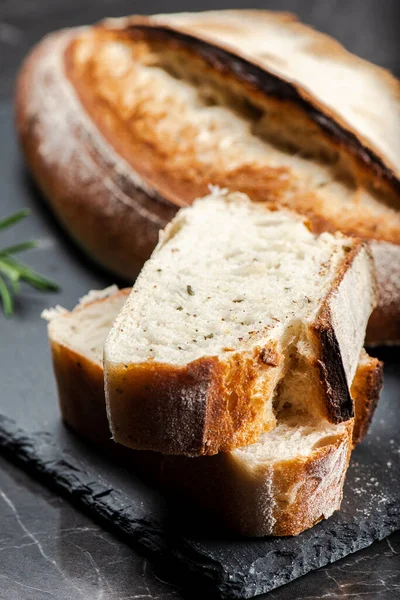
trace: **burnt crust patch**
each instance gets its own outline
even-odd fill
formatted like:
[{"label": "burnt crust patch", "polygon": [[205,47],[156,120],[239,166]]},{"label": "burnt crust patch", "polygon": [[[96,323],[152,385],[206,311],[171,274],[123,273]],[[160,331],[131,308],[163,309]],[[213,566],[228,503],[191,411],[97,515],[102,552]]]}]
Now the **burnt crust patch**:
[{"label": "burnt crust patch", "polygon": [[320,372],[322,383],[325,389],[328,399],[327,408],[331,421],[337,424],[348,420],[354,416],[354,404],[350,394],[345,371],[341,355],[340,347],[333,327],[328,322],[317,326],[316,331],[320,340],[321,348],[321,359],[317,361]]}]

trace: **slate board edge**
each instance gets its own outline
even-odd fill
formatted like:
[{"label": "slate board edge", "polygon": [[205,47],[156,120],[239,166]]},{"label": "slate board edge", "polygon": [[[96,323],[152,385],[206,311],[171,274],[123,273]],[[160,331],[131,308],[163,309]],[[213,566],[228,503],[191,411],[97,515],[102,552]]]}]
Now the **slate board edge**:
[{"label": "slate board edge", "polygon": [[[244,579],[235,581],[235,573],[226,572],[222,567],[201,555],[195,556],[190,548],[192,556],[190,560],[182,548],[169,546],[161,528],[155,523],[148,522],[142,519],[134,519],[125,511],[123,499],[117,492],[96,486],[96,475],[82,469],[70,454],[60,449],[51,435],[44,432],[28,434],[17,426],[15,422],[7,417],[0,415],[0,449],[7,457],[73,502],[77,506],[104,523],[110,528],[132,542],[155,559],[165,561],[182,574],[190,578],[193,586],[193,577],[205,589],[222,598],[248,598],[272,590],[305,574],[314,569],[319,568],[366,547],[376,540],[381,540],[400,527],[400,512],[396,506],[391,507],[373,530],[370,524],[360,522],[357,532],[351,542],[342,540],[336,526],[329,552],[324,554],[315,547],[313,553],[308,549],[303,562],[292,566],[291,571],[275,573],[262,570],[256,575],[257,582],[252,584]],[[287,555],[288,566],[292,559]],[[51,456],[51,460],[46,460],[46,455]]]}]

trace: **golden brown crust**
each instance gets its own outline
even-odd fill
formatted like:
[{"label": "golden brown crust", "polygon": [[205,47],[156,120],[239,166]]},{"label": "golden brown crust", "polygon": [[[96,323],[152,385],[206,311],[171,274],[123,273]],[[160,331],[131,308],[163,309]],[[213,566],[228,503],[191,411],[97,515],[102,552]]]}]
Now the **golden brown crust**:
[{"label": "golden brown crust", "polygon": [[354,401],[355,417],[355,421],[353,435],[353,443],[354,445],[362,441],[367,434],[376,408],[378,403],[383,384],[383,363],[377,359],[369,356],[365,353],[359,364],[351,389],[351,394]]},{"label": "golden brown crust", "polygon": [[[118,156],[115,160],[112,153],[102,152],[102,145],[96,134],[88,131],[86,116],[74,97],[74,92],[63,79],[62,50],[74,34],[64,30],[48,37],[26,58],[17,82],[15,101],[16,123],[21,145],[26,161],[43,193],[63,225],[77,242],[97,261],[107,268],[131,280],[135,278],[157,243],[159,230],[175,215],[176,207],[163,199],[155,192],[150,194],[137,184],[134,176],[120,168]],[[51,56],[55,63],[59,52],[59,64],[47,64]],[[46,95],[50,104],[40,111]]]},{"label": "golden brown crust", "polygon": [[[161,479],[162,485],[173,493],[189,495],[197,505],[210,511],[211,515],[221,520],[225,525],[242,535],[251,536],[278,535],[295,535],[310,527],[340,507],[343,483],[351,450],[351,433],[337,438],[334,443],[316,451],[306,460],[285,461],[276,467],[273,474],[273,489],[269,484],[270,472],[258,473],[256,477],[241,472],[229,454],[220,454],[212,457],[188,458],[177,456],[161,458],[159,454],[132,450],[111,442],[105,408],[102,369],[64,346],[52,343],[52,353],[59,394],[60,406],[64,421],[81,436],[109,451],[125,464],[140,470],[151,480]],[[294,489],[296,489],[295,501],[289,501]],[[201,493],[205,484],[207,488],[207,494]],[[267,507],[274,506],[272,515]],[[352,428],[352,420],[347,427]]]},{"label": "golden brown crust", "polygon": [[[98,445],[114,447],[112,440],[105,408],[104,385],[104,371],[101,365],[86,357],[82,352],[78,352],[50,336],[50,343],[54,370],[56,378],[61,413],[66,423],[81,436],[92,441]],[[378,401],[383,384],[383,363],[363,352],[351,388],[351,396],[355,404],[354,444],[359,443],[366,435]],[[90,302],[90,305],[105,303],[105,311],[109,298],[105,297]],[[131,290],[127,288],[116,292],[113,297],[121,295],[127,297]],[[78,305],[71,314],[85,310],[87,305]],[[246,382],[242,381],[242,385],[246,386]],[[239,385],[237,380],[234,386]]]},{"label": "golden brown crust", "polygon": [[[335,510],[339,510],[343,494],[343,487],[350,459],[352,447],[352,435],[353,421],[347,423],[345,433],[337,437],[328,444],[317,450],[306,460],[299,459],[292,461],[290,465],[282,463],[275,468],[274,480],[275,494],[278,499],[275,511],[275,522],[270,535],[279,536],[296,535],[309,528],[331,515]],[[290,501],[294,490],[296,490],[295,501]]]},{"label": "golden brown crust", "polygon": [[56,378],[61,413],[65,422],[82,436],[91,441],[104,444],[111,439],[106,413],[104,409],[104,384],[103,369],[101,365],[93,363],[80,353],[76,352],[63,345],[51,340],[51,348],[54,370]]},{"label": "golden brown crust", "polygon": [[[163,483],[172,493],[183,494],[195,502],[195,506],[207,511],[213,518],[235,532],[248,537],[275,536],[294,536],[311,527],[340,508],[344,481],[351,453],[353,420],[346,424],[343,432],[326,440],[307,457],[301,457],[255,468],[245,467],[235,453],[221,453],[215,456],[191,458],[181,457],[163,457]],[[204,494],[204,485],[208,490]]]},{"label": "golden brown crust", "polygon": [[224,44],[210,41],[198,34],[195,36],[177,27],[152,23],[147,17],[134,17],[127,28],[128,33],[175,46],[181,51],[186,50],[203,59],[212,68],[229,78],[233,73],[236,80],[247,86],[249,93],[254,89],[262,93],[274,97],[283,104],[287,102],[295,108],[297,107],[314,122],[337,146],[346,148],[350,156],[354,156],[358,162],[361,170],[370,178],[371,169],[381,185],[386,185],[393,188],[397,195],[400,191],[400,182],[391,168],[360,134],[356,133],[336,114],[320,102],[299,85],[285,79],[268,70],[256,60],[232,51]]},{"label": "golden brown crust", "polygon": [[[139,450],[152,450],[161,451],[165,454],[183,454],[188,456],[211,455],[255,442],[263,431],[274,428],[275,421],[265,422],[263,397],[270,397],[275,385],[276,372],[280,362],[271,367],[262,362],[260,353],[256,352],[255,356],[234,355],[228,363],[222,363],[215,357],[199,359],[182,367],[151,362],[134,365],[108,365],[105,386],[109,419],[114,441]],[[253,386],[257,391],[253,397]]]},{"label": "golden brown crust", "polygon": [[[277,165],[248,163],[232,168],[208,165],[206,169],[187,148],[184,161],[176,160],[176,148],[169,148],[165,136],[157,139],[153,115],[147,113],[145,108],[125,106],[123,87],[119,81],[107,80],[107,74],[96,59],[96,51],[92,49],[93,55],[88,61],[79,61],[80,47],[85,45],[85,39],[77,38],[65,51],[66,72],[82,104],[101,133],[120,156],[169,202],[179,206],[205,194],[209,183],[245,192],[254,200],[275,202],[294,209],[310,218],[316,230],[340,230],[351,235],[395,241],[399,240],[399,227],[385,216],[374,215],[368,218],[359,210],[357,201],[348,203],[346,210],[334,212],[321,201],[317,190],[299,190],[297,178],[290,167]],[[97,26],[89,41],[100,51],[103,45],[117,39],[139,49],[142,41],[149,42],[149,48],[138,53],[149,54],[150,61],[153,46],[160,54],[177,53],[198,69],[199,73],[235,90],[248,99],[249,105],[254,101],[254,111],[268,99],[267,109],[271,113],[283,113],[287,122],[291,119],[293,127],[308,127],[311,136],[319,137],[331,146],[330,152],[345,152],[348,163],[358,161],[354,168],[360,183],[367,179],[372,187],[379,185],[381,191],[396,186],[396,178],[390,176],[378,157],[335,121],[327,109],[319,108],[306,92],[299,93],[297,87],[231,52],[166,27],[150,25],[147,18],[132,19],[129,28],[113,30],[106,26]],[[108,89],[113,86],[120,88],[111,99]],[[392,199],[398,207],[398,190]]]},{"label": "golden brown crust", "polygon": [[[58,340],[56,335],[52,335],[52,328],[50,323],[49,328],[49,339],[61,413],[64,420],[73,430],[83,437],[99,445],[114,447],[112,440],[105,409],[104,388],[104,374],[103,365],[82,353],[72,348]],[[88,305],[104,305],[107,311],[107,303],[111,300],[109,295],[79,305],[67,316],[73,320],[75,314],[85,310]],[[112,294],[113,300],[120,296],[126,298],[131,289],[122,289]]]}]

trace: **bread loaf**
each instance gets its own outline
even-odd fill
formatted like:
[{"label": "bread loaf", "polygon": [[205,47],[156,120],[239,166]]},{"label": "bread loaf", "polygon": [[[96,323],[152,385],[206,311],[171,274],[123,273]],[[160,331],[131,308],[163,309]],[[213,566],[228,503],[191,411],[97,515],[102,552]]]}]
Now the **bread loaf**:
[{"label": "bread loaf", "polygon": [[347,53],[338,43],[300,23],[289,15],[262,11],[217,11],[208,13],[137,17],[105,21],[97,26],[65,30],[47,37],[27,59],[18,80],[16,100],[17,127],[27,162],[51,206],[70,233],[96,260],[119,274],[133,279],[156,245],[158,233],[181,206],[204,194],[209,183],[248,193],[253,199],[286,206],[308,216],[315,231],[336,230],[371,240],[378,267],[379,305],[370,324],[370,343],[395,342],[400,338],[399,212],[400,128],[399,83],[385,71]]}]

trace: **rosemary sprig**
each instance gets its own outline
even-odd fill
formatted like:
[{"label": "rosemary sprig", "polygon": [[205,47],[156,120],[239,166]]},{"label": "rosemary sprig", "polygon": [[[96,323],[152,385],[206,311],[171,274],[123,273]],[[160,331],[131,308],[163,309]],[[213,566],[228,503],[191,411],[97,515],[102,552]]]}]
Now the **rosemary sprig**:
[{"label": "rosemary sprig", "polygon": [[[5,315],[9,316],[13,314],[14,304],[14,295],[18,293],[20,288],[20,281],[24,281],[32,287],[40,291],[59,291],[59,286],[54,282],[44,277],[33,269],[12,257],[18,253],[39,247],[39,243],[33,240],[16,244],[0,249],[0,295]],[[0,221],[0,231],[16,224],[20,221],[28,216],[29,211],[24,209]]]}]

